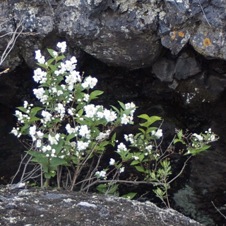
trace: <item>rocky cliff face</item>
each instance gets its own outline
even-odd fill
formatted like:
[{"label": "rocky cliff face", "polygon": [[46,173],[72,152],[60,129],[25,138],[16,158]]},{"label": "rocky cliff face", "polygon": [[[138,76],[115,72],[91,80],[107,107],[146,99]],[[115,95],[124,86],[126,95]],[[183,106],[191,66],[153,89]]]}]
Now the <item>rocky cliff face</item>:
[{"label": "rocky cliff face", "polygon": [[179,210],[208,225],[222,224],[223,219],[212,205],[211,200],[225,213],[225,192],[226,188],[225,179],[225,122],[226,106],[225,102],[226,70],[225,17],[226,1],[220,0],[95,0],[1,0],[0,5],[0,66],[2,70],[10,67],[10,73],[0,74],[0,132],[1,136],[0,145],[0,183],[7,183],[16,170],[23,148],[9,133],[14,124],[13,113],[22,100],[32,98],[32,72],[29,68],[35,68],[34,51],[40,48],[44,53],[47,48],[54,48],[56,43],[60,40],[66,40],[69,47],[69,53],[78,56],[80,70],[97,77],[99,81],[99,88],[105,91],[106,97],[105,102],[114,104],[116,100],[135,101],[139,108],[150,114],[158,114],[170,121],[172,127],[176,125],[181,128],[188,128],[193,131],[202,131],[211,127],[221,138],[218,144],[209,152],[192,160],[189,176],[186,180],[186,185],[174,196]]},{"label": "rocky cliff face", "polygon": [[191,1],[187,0],[89,0],[67,0],[63,1],[55,0],[25,0],[21,1],[15,0],[7,0],[0,2],[0,17],[1,21],[0,28],[1,33],[0,46],[0,55],[2,55],[14,32],[14,39],[18,38],[17,43],[11,43],[10,47],[15,44],[14,49],[6,60],[2,67],[7,66],[15,67],[23,60],[32,65],[32,56],[34,49],[43,48],[53,43],[56,38],[63,37],[67,40],[71,48],[78,47],[101,61],[111,65],[126,67],[132,69],[146,67],[152,65],[165,48],[169,49],[173,54],[177,54],[188,44],[192,46],[197,52],[206,57],[221,59],[226,59],[225,30],[226,23],[225,16],[226,2],[222,0],[195,0]]}]

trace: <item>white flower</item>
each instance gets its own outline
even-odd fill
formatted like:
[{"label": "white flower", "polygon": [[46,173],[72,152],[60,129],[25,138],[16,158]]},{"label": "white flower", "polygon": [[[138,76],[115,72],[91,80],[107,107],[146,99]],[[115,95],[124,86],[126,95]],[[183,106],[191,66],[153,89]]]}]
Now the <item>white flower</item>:
[{"label": "white flower", "polygon": [[66,77],[65,81],[68,85],[68,88],[71,92],[74,88],[74,85],[79,82],[81,82],[81,75],[80,77],[79,72],[75,71],[70,71],[72,72],[68,75]]},{"label": "white flower", "polygon": [[49,145],[45,146],[42,147],[42,152],[44,153],[51,150],[51,146]]},{"label": "white flower", "polygon": [[72,56],[70,59],[71,63],[76,64],[77,64],[77,60],[75,56]]},{"label": "white flower", "polygon": [[106,171],[102,170],[103,171],[98,171],[94,174],[99,178],[106,178]]},{"label": "white flower", "polygon": [[56,150],[54,149],[53,149],[51,151],[51,157],[56,157],[55,152],[56,154]]},{"label": "white flower", "polygon": [[40,68],[36,68],[38,69],[34,70],[34,74],[33,78],[36,83],[39,83],[40,81],[41,84],[46,82],[47,80],[47,76],[46,78],[47,74],[44,70],[43,72]]},{"label": "white flower", "polygon": [[39,88],[37,89],[33,89],[33,92],[37,99],[38,99],[43,103],[45,103],[47,101],[48,97],[49,96],[45,95],[45,90],[43,88]]},{"label": "white flower", "polygon": [[152,133],[150,133],[158,139],[162,137],[163,136],[162,129],[157,129],[157,131],[152,131]]},{"label": "white flower", "polygon": [[208,140],[209,141],[211,141],[212,142],[217,140],[217,138],[215,134],[211,134],[211,135]]},{"label": "white flower", "polygon": [[66,49],[67,46],[65,41],[63,42],[58,42],[57,45],[58,49],[59,48],[61,53],[65,53]]},{"label": "white flower", "polygon": [[125,171],[125,167],[121,167],[119,171],[121,173],[123,173]]},{"label": "white flower", "polygon": [[28,119],[28,116],[23,114],[23,113],[17,110],[15,112],[15,116],[17,117],[19,122],[24,123],[24,119],[27,117]]},{"label": "white flower", "polygon": [[67,111],[69,115],[73,116],[74,115],[73,111],[75,110],[73,108],[69,108]]},{"label": "white flower", "polygon": [[110,130],[108,130],[104,133],[105,132],[100,132],[98,136],[96,138],[97,142],[98,141],[108,138],[110,134]]},{"label": "white flower", "polygon": [[104,118],[104,114],[103,111],[98,111],[96,114],[97,118],[100,119]]},{"label": "white flower", "polygon": [[136,109],[136,105],[132,102],[130,103],[125,104],[125,110],[130,110],[129,114],[131,117],[129,120],[131,121],[128,123],[132,123],[133,119],[133,115]]},{"label": "white flower", "polygon": [[40,131],[37,131],[36,134],[38,138],[42,139],[44,137],[44,133]]},{"label": "white flower", "polygon": [[39,138],[36,142],[36,147],[39,148],[41,147],[42,143],[40,139]]},{"label": "white flower", "polygon": [[43,121],[42,119],[43,123],[47,123],[47,122],[51,121],[52,117],[52,113],[51,115],[48,111],[43,110],[41,114],[43,117]]},{"label": "white flower", "polygon": [[36,125],[34,125],[30,127],[29,130],[29,134],[32,136],[36,134]]},{"label": "white flower", "polygon": [[133,160],[139,160],[139,157],[137,156],[131,156],[135,159]]},{"label": "white flower", "polygon": [[193,135],[195,138],[196,139],[199,141],[203,141],[203,137],[202,136],[195,133]]},{"label": "white flower", "polygon": [[42,55],[40,50],[36,50],[38,51],[35,51],[35,59],[39,62],[37,63],[44,64],[45,62],[45,57],[43,56]]},{"label": "white flower", "polygon": [[105,108],[103,113],[105,118],[107,122],[112,122],[117,119],[117,116],[115,112],[107,109],[106,110]]},{"label": "white flower", "polygon": [[114,165],[115,163],[115,159],[111,158],[110,157],[109,165]]},{"label": "white flower", "polygon": [[90,101],[89,100],[89,96],[90,98],[89,94],[84,94],[83,100],[86,102]]},{"label": "white flower", "polygon": [[98,80],[97,79],[90,76],[86,77],[84,82],[81,84],[84,89],[89,89],[89,88],[93,89],[96,85]]},{"label": "white flower", "polygon": [[75,71],[76,67],[76,63],[75,65],[71,60],[66,60],[64,64],[65,69],[66,67],[66,71],[67,71],[77,76],[76,77],[76,78],[80,78],[79,81],[81,79],[79,75],[79,72]]},{"label": "white flower", "polygon": [[37,140],[36,139],[35,134],[36,136],[36,125],[32,126],[29,128],[29,133],[32,138],[33,141]]},{"label": "white flower", "polygon": [[57,90],[57,96],[63,95],[63,91],[61,90]]},{"label": "white flower", "polygon": [[56,111],[60,114],[61,120],[64,116],[65,114],[65,109],[62,103],[58,103],[56,107],[55,106],[55,111]]},{"label": "white flower", "polygon": [[57,55],[59,54],[55,51],[53,51],[54,58],[55,57],[59,56]]},{"label": "white flower", "polygon": [[125,134],[124,137],[124,138],[126,141],[132,143],[130,144],[134,144],[135,140],[134,142],[134,135],[132,134],[128,134],[130,135]]},{"label": "white flower", "polygon": [[19,138],[21,135],[20,131],[19,133],[19,128],[16,128],[14,126],[11,132],[13,134],[17,137]]},{"label": "white flower", "polygon": [[127,125],[126,124],[130,123],[130,116],[128,116],[125,114],[123,114],[121,118],[121,124]]},{"label": "white flower", "polygon": [[77,142],[77,150],[79,151],[83,151],[87,149],[89,145],[89,143],[88,142],[78,141]]},{"label": "white flower", "polygon": [[76,128],[72,128],[69,123],[68,125],[67,123],[66,127],[65,127],[69,135],[70,134],[78,132],[77,131],[77,129]]},{"label": "white flower", "polygon": [[117,152],[120,153],[122,151],[127,151],[127,149],[125,145],[124,143],[123,145],[122,141],[117,147]]},{"label": "white flower", "polygon": [[145,149],[149,152],[151,152],[153,148],[153,146],[152,145],[148,145],[148,147],[147,145]]},{"label": "white flower", "polygon": [[56,145],[58,143],[60,136],[60,134],[56,134],[55,136],[51,136],[49,133],[48,137],[49,143],[52,145]]},{"label": "white flower", "polygon": [[95,115],[97,111],[97,107],[93,104],[89,104],[89,105],[84,106],[85,114],[86,112],[86,117],[91,118],[93,118]]},{"label": "white flower", "polygon": [[23,105],[25,109],[28,107],[28,102],[26,101],[25,100]]},{"label": "white flower", "polygon": [[132,109],[132,110],[136,108],[136,105],[132,102],[130,103],[125,104],[125,108],[126,110],[131,109]]},{"label": "white flower", "polygon": [[90,130],[89,130],[87,125],[82,125],[81,127],[80,125],[79,134],[80,136],[85,137],[88,139],[90,138]]}]

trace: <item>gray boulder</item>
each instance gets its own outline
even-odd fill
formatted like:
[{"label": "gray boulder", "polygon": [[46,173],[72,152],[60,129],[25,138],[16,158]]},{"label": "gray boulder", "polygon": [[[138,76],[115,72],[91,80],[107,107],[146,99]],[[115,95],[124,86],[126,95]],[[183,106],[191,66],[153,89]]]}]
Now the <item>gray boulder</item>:
[{"label": "gray boulder", "polygon": [[[15,0],[9,0],[0,2],[0,30],[1,34],[0,45],[0,56],[7,56],[4,60],[4,62],[0,62],[2,67],[9,67],[13,68],[18,65],[24,60],[31,66],[34,66],[33,55],[34,50],[39,48],[44,49],[53,45],[58,41],[60,37],[67,41],[72,50],[79,48],[98,59],[110,65],[125,67],[131,69],[141,68],[151,66],[161,54],[164,47],[170,50],[172,54],[178,54],[188,43],[199,53],[206,57],[226,59],[225,31],[224,28],[226,24],[225,15],[226,3],[220,0],[196,0],[192,1],[184,0],[112,0],[66,0],[62,1],[56,0],[25,0],[21,1]],[[11,50],[10,47],[14,47],[9,56],[4,53],[5,49]],[[17,42],[9,42],[13,40]]]}]

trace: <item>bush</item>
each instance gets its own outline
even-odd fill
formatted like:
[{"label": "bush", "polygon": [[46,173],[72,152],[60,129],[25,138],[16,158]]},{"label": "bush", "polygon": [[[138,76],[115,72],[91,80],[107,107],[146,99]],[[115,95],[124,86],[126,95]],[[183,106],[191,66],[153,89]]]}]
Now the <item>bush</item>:
[{"label": "bush", "polygon": [[[210,130],[203,134],[192,134],[184,135],[181,131],[177,131],[175,137],[166,150],[162,150],[163,131],[160,127],[152,126],[161,121],[159,116],[149,116],[145,114],[138,116],[141,121],[138,134],[124,134],[125,142],[117,143],[115,129],[120,126],[134,123],[134,114],[136,107],[134,103],[125,103],[119,102],[119,109],[113,106],[106,108],[92,102],[104,93],[99,90],[93,90],[97,83],[97,79],[90,76],[85,77],[76,70],[77,61],[75,57],[66,60],[64,54],[66,50],[66,42],[57,43],[58,52],[48,48],[50,59],[46,60],[39,50],[34,53],[39,66],[34,72],[33,80],[38,84],[38,88],[33,89],[33,93],[39,101],[38,107],[26,102],[14,112],[18,120],[17,127],[12,129],[12,133],[20,139],[27,138],[26,142],[28,149],[24,158],[25,162],[21,182],[32,180],[40,176],[41,186],[49,186],[50,180],[55,181],[59,187],[88,191],[91,187],[96,187],[97,191],[113,194],[117,194],[119,183],[126,183],[138,184],[143,183],[154,185],[154,193],[169,207],[168,190],[173,179],[169,180],[171,173],[170,154],[177,143],[181,143],[184,147],[184,154],[195,155],[210,148],[209,143],[217,139],[216,135]],[[122,180],[121,175],[128,170],[128,166],[143,176],[143,180]],[[108,154],[109,164],[103,164],[102,158],[108,151],[109,146],[115,148],[114,156],[117,155],[117,160]],[[123,196],[133,198],[137,193],[132,192]],[[28,171],[28,165],[32,165],[32,170]]]}]

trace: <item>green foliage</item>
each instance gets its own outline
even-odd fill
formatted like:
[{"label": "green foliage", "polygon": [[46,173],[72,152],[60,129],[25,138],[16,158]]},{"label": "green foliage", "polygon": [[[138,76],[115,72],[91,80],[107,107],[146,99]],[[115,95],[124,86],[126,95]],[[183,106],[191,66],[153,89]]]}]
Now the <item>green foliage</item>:
[{"label": "green foliage", "polygon": [[[19,138],[26,136],[30,138],[28,142],[29,147],[27,152],[35,166],[39,165],[41,174],[46,180],[42,186],[48,186],[50,179],[54,181],[56,179],[58,186],[70,187],[71,191],[75,188],[85,192],[94,187],[101,193],[119,195],[119,183],[132,184],[146,183],[154,186],[153,192],[169,207],[168,192],[170,185],[169,177],[172,173],[170,159],[170,155],[178,144],[182,144],[184,148],[181,154],[196,155],[210,148],[209,143],[217,140],[216,135],[209,130],[203,134],[196,134],[184,135],[182,130],[179,130],[166,150],[162,150],[163,134],[161,127],[162,121],[161,117],[142,114],[137,117],[141,120],[139,131],[135,134],[124,134],[125,142],[117,143],[115,129],[119,126],[133,124],[133,116],[136,108],[135,104],[118,102],[120,107],[105,108],[101,105],[96,105],[91,102],[103,95],[103,91],[93,90],[98,80],[90,76],[85,77],[75,70],[77,61],[75,57],[66,60],[63,54],[66,43],[59,43],[60,52],[48,49],[51,58],[46,61],[39,51],[36,51],[36,58],[40,67],[34,71],[34,80],[39,84],[38,88],[33,90],[36,97],[39,101],[39,106],[34,106],[25,101],[23,106],[18,107],[15,114],[18,120],[17,126],[11,132]],[[103,160],[103,156],[108,156],[108,150],[110,146],[115,148],[114,155],[118,160],[111,158],[107,167]],[[131,169],[138,174],[134,182],[129,178],[121,180],[123,173]],[[136,191],[125,194],[120,194],[124,197],[133,198],[137,195]],[[139,182],[138,178],[143,178]]]}]

